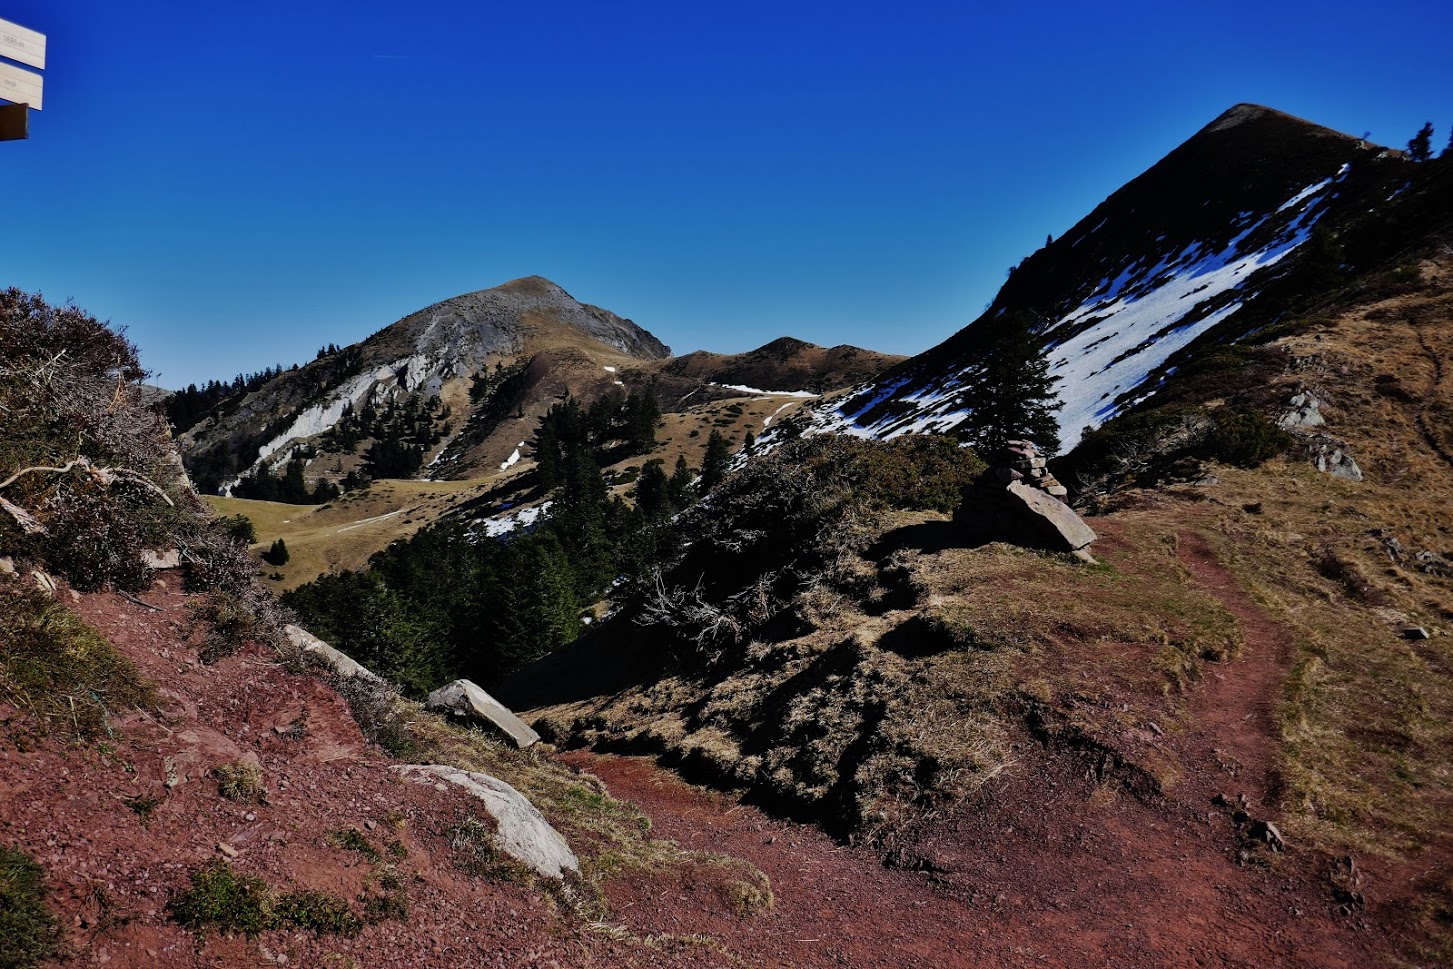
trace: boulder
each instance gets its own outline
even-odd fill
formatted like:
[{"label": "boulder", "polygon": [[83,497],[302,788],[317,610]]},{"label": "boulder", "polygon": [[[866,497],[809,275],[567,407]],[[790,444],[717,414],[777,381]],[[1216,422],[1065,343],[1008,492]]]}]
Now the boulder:
[{"label": "boulder", "polygon": [[340,651],[296,625],[286,625],[283,630],[294,647],[319,658],[337,674],[345,678],[356,677],[375,682],[383,682],[382,678],[378,676]]},{"label": "boulder", "polygon": [[443,712],[454,716],[486,723],[502,732],[520,748],[527,748],[540,740],[539,735],[507,708],[474,683],[466,679],[458,679],[430,693],[426,702],[426,709]]},{"label": "boulder", "polygon": [[1315,396],[1304,392],[1293,396],[1289,403],[1291,409],[1284,413],[1278,420],[1279,426],[1286,430],[1324,426],[1326,422],[1320,410],[1320,402]]},{"label": "boulder", "polygon": [[1016,501],[1013,528],[1020,533],[1014,543],[1045,548],[1055,551],[1077,552],[1094,542],[1097,537],[1091,528],[1067,505],[1054,496],[1016,481],[1009,484],[1004,491]]},{"label": "boulder", "polygon": [[528,799],[510,785],[492,776],[442,765],[396,765],[393,769],[409,780],[426,785],[453,785],[479,799],[487,813],[496,821],[497,829],[493,835],[496,848],[545,877],[563,879],[566,871],[579,874],[579,860],[565,841]]},{"label": "boulder", "polygon": [[1323,442],[1314,452],[1314,461],[1319,470],[1337,477],[1353,481],[1362,481],[1364,477],[1358,465],[1351,455],[1340,446]]}]

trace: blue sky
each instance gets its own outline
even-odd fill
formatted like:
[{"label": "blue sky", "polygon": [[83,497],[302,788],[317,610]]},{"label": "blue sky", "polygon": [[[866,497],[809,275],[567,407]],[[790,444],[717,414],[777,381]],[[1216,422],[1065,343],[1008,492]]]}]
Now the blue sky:
[{"label": "blue sky", "polygon": [[911,354],[941,341],[978,314],[1013,265],[1232,104],[1251,100],[1399,147],[1428,119],[1441,148],[1453,123],[1453,3],[1437,2],[1014,4],[519,3],[308,0],[203,3],[168,0],[0,0],[0,16],[49,35],[45,110],[32,116],[30,141],[0,144],[8,237],[0,259],[0,282],[76,303],[127,328],[165,387],[311,358],[322,343],[351,343],[436,300],[534,273],[549,277],[578,297],[632,318],[677,350],[743,351],[781,335]]}]

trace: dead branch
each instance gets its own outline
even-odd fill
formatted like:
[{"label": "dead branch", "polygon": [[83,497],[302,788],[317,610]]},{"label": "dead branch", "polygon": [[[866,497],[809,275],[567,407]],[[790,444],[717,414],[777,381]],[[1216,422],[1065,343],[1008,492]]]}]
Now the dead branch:
[{"label": "dead branch", "polygon": [[51,466],[33,466],[22,468],[0,483],[0,490],[6,488],[23,476],[34,473],[65,474],[76,468],[80,468],[88,473],[101,487],[109,487],[118,479],[143,486],[154,493],[170,506],[175,507],[173,500],[168,496],[162,488],[140,473],[127,468],[96,467],[85,456],[80,456],[59,467]]},{"label": "dead branch", "polygon": [[27,534],[46,534],[46,528],[37,518],[25,509],[5,499],[0,496],[0,508],[9,514],[17,523],[23,532]]}]

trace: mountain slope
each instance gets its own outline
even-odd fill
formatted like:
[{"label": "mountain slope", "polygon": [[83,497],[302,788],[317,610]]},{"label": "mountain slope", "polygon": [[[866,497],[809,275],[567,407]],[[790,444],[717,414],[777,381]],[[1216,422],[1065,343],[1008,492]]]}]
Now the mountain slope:
[{"label": "mountain slope", "polygon": [[495,288],[454,297],[407,316],[359,344],[280,375],[182,435],[180,443],[187,466],[203,492],[226,485],[263,462],[277,469],[307,444],[314,460],[321,458],[340,474],[359,465],[355,454],[318,439],[351,413],[409,399],[436,400],[453,411],[450,420],[436,415],[430,423],[439,436],[447,419],[452,439],[470,432],[454,449],[452,463],[462,469],[501,462],[513,447],[514,430],[499,432],[501,417],[534,414],[550,397],[568,390],[592,395],[614,383],[605,367],[667,356],[670,350],[645,330],[607,310],[577,302],[560,287],[540,277],[526,277]]},{"label": "mountain slope", "polygon": [[[1420,218],[1403,194],[1419,168],[1396,153],[1263,107],[1242,104],[1232,108],[1109,198],[1065,234],[1018,265],[981,320],[1016,310],[1034,315],[1063,404],[1059,418],[1061,443],[1070,451],[1088,427],[1096,427],[1150,393],[1177,362],[1274,321],[1287,307],[1287,295],[1306,291],[1346,270],[1352,255],[1369,264],[1399,248],[1395,238],[1377,237],[1359,223],[1375,216],[1389,225]],[[825,428],[878,438],[951,430],[971,418],[956,396],[984,350],[978,321],[817,416]],[[1354,229],[1362,248],[1354,254],[1340,245],[1339,235]]]}]

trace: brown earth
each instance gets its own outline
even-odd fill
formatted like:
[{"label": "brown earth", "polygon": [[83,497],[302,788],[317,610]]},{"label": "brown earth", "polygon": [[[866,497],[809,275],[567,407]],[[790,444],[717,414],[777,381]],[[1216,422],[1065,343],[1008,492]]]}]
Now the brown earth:
[{"label": "brown earth", "polygon": [[[725,852],[751,861],[770,877],[777,898],[774,911],[737,929],[762,966],[1279,966],[1363,966],[1377,964],[1387,944],[1365,915],[1340,915],[1326,858],[1294,844],[1278,853],[1250,837],[1256,820],[1276,820],[1278,697],[1291,652],[1286,634],[1257,607],[1198,537],[1184,533],[1179,559],[1239,620],[1246,643],[1237,659],[1217,666],[1191,701],[1190,729],[1162,739],[1193,769],[1163,797],[1136,797],[1087,752],[1045,745],[1028,735],[1016,742],[1019,764],[977,795],[924,820],[895,850],[899,869],[883,868],[876,853],[841,846],[813,827],[781,822],[723,796],[687,786],[640,759],[573,753],[567,759],[603,778],[614,793],[644,806],[660,832],[687,846]],[[689,922],[692,896],[668,884],[661,891],[668,924]],[[1114,557],[1114,528],[1096,523],[1106,533],[1100,551]],[[1245,794],[1248,819],[1234,820]]]},{"label": "brown earth", "polygon": [[[815,827],[779,820],[726,795],[693,788],[647,760],[571,753],[565,763],[603,778],[614,795],[644,807],[658,836],[688,851],[672,863],[624,868],[602,882],[603,910],[588,918],[526,882],[474,877],[457,865],[450,834],[472,811],[468,798],[397,781],[388,757],[365,743],[344,702],[320,680],[287,670],[256,648],[206,667],[189,646],[188,596],[158,586],[138,604],[114,595],[81,596],[76,608],[159,685],[160,709],[116,718],[109,742],[81,747],[51,736],[24,752],[8,743],[1,753],[0,835],[45,864],[77,963],[121,966],[244,965],[386,965],[893,966],[1362,966],[1376,964],[1385,944],[1374,913],[1340,914],[1325,856],[1293,845],[1273,853],[1232,817],[1244,793],[1249,820],[1272,819],[1277,784],[1276,700],[1291,652],[1285,634],[1239,586],[1201,538],[1181,534],[1179,560],[1238,618],[1245,640],[1238,659],[1218,665],[1192,698],[1188,729],[1162,738],[1193,769],[1161,797],[1140,797],[1095,755],[1026,735],[1014,743],[1020,763],[970,798],[923,819],[899,841],[891,868],[873,851],[837,843]],[[315,889],[349,899],[378,893],[379,868],[337,844],[337,833],[353,829],[380,850],[397,840],[409,898],[409,918],[371,924],[357,939],[272,931],[255,938],[194,935],[168,919],[165,902],[187,886],[187,873],[231,850],[236,868],[282,890]],[[237,760],[260,764],[267,793],[258,803],[222,800],[209,770]],[[740,858],[770,878],[772,903],[722,877],[721,856]],[[1101,521],[1103,555],[1115,558],[1114,525]],[[142,796],[158,801],[146,818],[129,804]],[[0,731],[19,725],[11,708]]]}]

